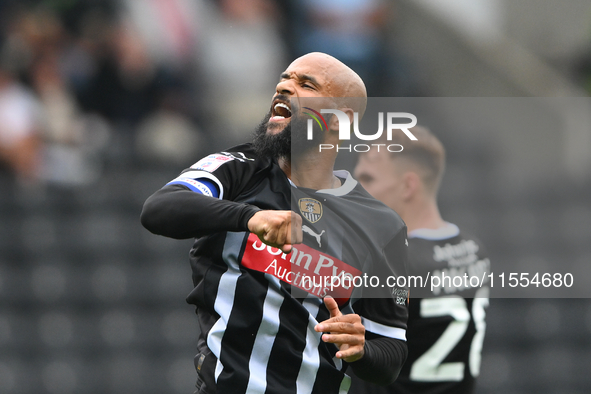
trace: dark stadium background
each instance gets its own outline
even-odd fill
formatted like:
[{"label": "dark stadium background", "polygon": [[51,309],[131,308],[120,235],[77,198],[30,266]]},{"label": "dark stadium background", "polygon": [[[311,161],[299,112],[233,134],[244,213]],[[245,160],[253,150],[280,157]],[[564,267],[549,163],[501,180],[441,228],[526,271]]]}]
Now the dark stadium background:
[{"label": "dark stadium background", "polygon": [[[293,57],[312,50],[328,51],[354,67],[367,81],[370,97],[587,97],[591,91],[591,3],[585,0],[348,1],[335,8],[334,1],[203,0],[0,0],[0,82],[0,149],[0,393],[145,393],[191,393],[195,378],[192,360],[197,333],[192,307],[183,302],[191,287],[187,253],[191,242],[170,240],[148,234],[139,224],[139,213],[146,197],[205,154],[248,138],[268,107],[277,76]],[[542,132],[538,129],[495,130],[473,123],[440,136],[448,150],[448,166],[441,195],[443,217],[477,234],[488,247],[494,265],[519,272],[570,269],[578,282],[591,277],[591,128],[561,127]],[[591,389],[591,302],[575,293],[571,299],[491,298],[478,393],[584,394]],[[565,104],[562,118],[583,118],[591,111],[586,100],[559,101]],[[26,167],[14,160],[16,152],[26,158],[29,147],[43,159]],[[9,142],[24,134],[34,142],[20,152]]]}]

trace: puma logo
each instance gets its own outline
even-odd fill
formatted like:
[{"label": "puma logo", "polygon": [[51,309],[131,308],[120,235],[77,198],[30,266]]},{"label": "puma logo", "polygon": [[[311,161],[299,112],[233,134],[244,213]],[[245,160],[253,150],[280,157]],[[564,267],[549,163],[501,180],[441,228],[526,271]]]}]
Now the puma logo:
[{"label": "puma logo", "polygon": [[317,241],[319,245],[320,248],[321,246],[321,237],[325,230],[322,230],[320,234],[316,234],[313,230],[306,225],[303,225],[302,228],[303,232],[305,232],[309,234],[314,237]]}]

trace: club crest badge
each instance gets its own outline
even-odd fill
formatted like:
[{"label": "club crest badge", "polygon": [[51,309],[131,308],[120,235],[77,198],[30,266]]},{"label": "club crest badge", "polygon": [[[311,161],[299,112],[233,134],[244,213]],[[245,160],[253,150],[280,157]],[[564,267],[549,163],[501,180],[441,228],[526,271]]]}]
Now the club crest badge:
[{"label": "club crest badge", "polygon": [[321,218],[323,213],[322,206],[320,202],[314,199],[310,198],[300,198],[299,201],[299,209],[302,216],[312,223],[316,223]]}]

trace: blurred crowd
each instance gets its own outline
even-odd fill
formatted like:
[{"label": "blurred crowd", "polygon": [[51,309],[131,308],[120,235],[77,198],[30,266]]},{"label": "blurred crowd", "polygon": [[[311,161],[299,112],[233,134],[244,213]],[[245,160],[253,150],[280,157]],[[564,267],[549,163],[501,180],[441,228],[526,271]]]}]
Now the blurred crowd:
[{"label": "blurred crowd", "polygon": [[369,94],[373,96],[396,96],[410,93],[397,82],[403,63],[394,56],[390,40],[395,12],[393,2],[384,0],[0,0],[0,173],[26,185],[85,186],[97,180],[106,166],[118,166],[131,164],[187,166],[207,152],[248,139],[268,108],[278,76],[291,59],[311,51],[328,52],[353,67],[367,82]]}]

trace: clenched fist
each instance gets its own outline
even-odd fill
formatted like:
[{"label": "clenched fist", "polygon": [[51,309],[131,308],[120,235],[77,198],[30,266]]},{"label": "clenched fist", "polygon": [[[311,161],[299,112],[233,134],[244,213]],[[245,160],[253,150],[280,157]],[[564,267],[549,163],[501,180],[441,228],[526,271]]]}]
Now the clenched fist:
[{"label": "clenched fist", "polygon": [[263,210],[256,213],[248,222],[248,227],[249,231],[257,235],[262,242],[273,247],[281,249],[283,253],[287,253],[291,252],[292,246],[294,244],[302,243],[303,238],[302,229],[302,220],[301,216],[292,211],[270,210]]}]

